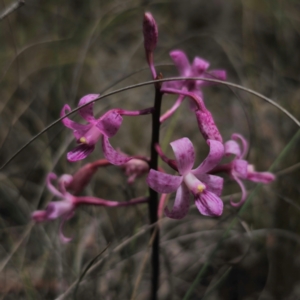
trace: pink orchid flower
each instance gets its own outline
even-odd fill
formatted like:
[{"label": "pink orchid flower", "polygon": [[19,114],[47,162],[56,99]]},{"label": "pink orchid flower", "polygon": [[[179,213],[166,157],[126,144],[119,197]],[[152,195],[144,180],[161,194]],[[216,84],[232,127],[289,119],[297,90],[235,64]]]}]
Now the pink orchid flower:
[{"label": "pink orchid flower", "polygon": [[[195,57],[191,65],[188,58],[184,52],[180,50],[174,50],[170,52],[170,56],[173,61],[179,72],[180,76],[185,77],[199,77],[223,80],[226,80],[226,70],[215,70],[207,71],[210,65],[209,62],[199,57]],[[163,87],[168,87],[178,89],[184,89],[188,91],[195,92],[202,98],[202,94],[201,87],[213,84],[213,83],[208,82],[201,80],[189,80],[185,81],[173,81],[164,83]]]},{"label": "pink orchid flower", "polygon": [[70,219],[74,214],[75,209],[76,205],[76,197],[67,192],[65,186],[72,181],[72,175],[63,175],[59,180],[58,189],[52,184],[52,180],[56,180],[57,176],[53,173],[49,173],[47,177],[47,187],[52,194],[61,200],[50,202],[47,206],[45,210],[38,210],[32,213],[32,219],[37,222],[49,221],[54,219],[61,218],[61,222],[59,232],[59,236],[62,242],[66,243],[72,240],[71,238],[65,237],[62,231],[63,226],[66,220]]},{"label": "pink orchid flower", "polygon": [[[74,177],[70,175],[66,174],[62,175],[58,180],[58,189],[52,183],[52,181],[57,179],[57,175],[53,173],[49,173],[47,177],[47,187],[52,194],[60,199],[59,201],[53,201],[48,204],[45,210],[38,210],[32,213],[32,219],[36,222],[50,221],[59,218],[61,219],[59,234],[60,240],[65,243],[69,242],[73,239],[64,236],[63,231],[63,226],[65,222],[73,216],[76,208],[80,205],[93,205],[110,207],[114,207],[129,206],[138,204],[148,202],[148,197],[142,197],[138,198],[125,202],[112,201],[94,197],[88,196],[75,196],[68,192],[66,188],[74,181],[75,173]],[[80,183],[79,178],[75,179]]]},{"label": "pink orchid flower", "polygon": [[190,193],[194,196],[196,205],[201,214],[208,216],[220,216],[223,211],[223,203],[220,197],[223,186],[223,180],[220,176],[206,174],[219,163],[223,156],[224,152],[224,147],[222,143],[214,140],[208,140],[207,142],[210,148],[210,152],[206,158],[196,169],[192,169],[195,161],[195,153],[194,148],[191,142],[188,138],[182,138],[171,143],[170,144],[175,155],[178,171],[181,176],[176,176],[167,174],[151,169],[147,179],[148,185],[154,190],[160,193],[170,193],[176,191],[176,197],[172,211],[169,211],[166,207],[165,212],[168,217],[175,219],[181,219],[188,213]]},{"label": "pink orchid flower", "polygon": [[[249,180],[254,182],[258,182],[267,184],[275,180],[275,175],[269,172],[256,172],[253,165],[249,164],[244,158],[246,157],[248,150],[249,146],[246,140],[242,135],[238,134],[232,134],[231,139],[224,144],[225,152],[225,156],[234,155],[235,157],[230,163],[222,165],[216,167],[212,172],[215,173],[215,171],[224,171],[228,173],[231,177],[234,180],[238,183],[242,191],[242,196],[239,202],[236,203],[231,201],[231,205],[237,207],[241,206],[246,200],[247,194],[244,184],[241,180]],[[236,140],[240,140],[242,147],[240,145]]]},{"label": "pink orchid flower", "polygon": [[[170,52],[170,56],[178,70],[181,77],[199,77],[223,80],[226,80],[226,71],[222,70],[215,70],[207,71],[209,67],[209,62],[199,57],[195,57],[192,66],[190,63],[186,55],[183,51],[179,50],[175,50]],[[162,88],[162,92],[169,93],[167,91],[182,90],[194,93],[202,99],[203,98],[201,87],[210,85],[215,84],[201,80],[188,80],[184,81],[182,80],[180,81],[171,81],[163,83]],[[173,106],[177,108],[184,99],[181,95]],[[190,106],[192,110],[196,109],[194,102],[190,102]],[[175,108],[171,108],[172,111]]]},{"label": "pink orchid flower", "polygon": [[[211,114],[206,108],[203,99],[201,87],[214,84],[201,80],[182,80],[180,81],[172,81],[163,83],[161,90],[162,93],[176,94],[180,95],[173,106],[165,113],[160,118],[160,122],[163,122],[171,116],[178,108],[186,97],[194,98],[193,100],[197,99],[197,101],[190,101],[190,108],[195,111],[195,113],[199,128],[206,141],[208,139],[216,140],[222,143],[222,137],[217,127]],[[196,56],[191,66],[185,53],[180,50],[175,50],[169,53],[179,72],[181,77],[199,77],[226,80],[226,71],[222,70],[214,70],[207,72],[210,63],[199,57]]]},{"label": "pink orchid flower", "polygon": [[[80,99],[78,106],[79,107],[87,103],[92,102],[79,110],[78,113],[89,123],[85,124],[79,124],[66,117],[62,121],[65,126],[73,130],[73,133],[79,145],[67,154],[67,159],[72,162],[74,162],[86,158],[95,148],[96,143],[101,139],[102,141],[102,147],[105,158],[111,163],[115,165],[122,165],[131,159],[131,158],[120,153],[113,148],[109,142],[109,138],[115,135],[120,127],[123,119],[121,115],[115,110],[108,111],[108,112],[96,120],[93,114],[93,106],[94,104],[92,101],[99,97],[99,94],[89,94]],[[71,110],[70,106],[65,104],[61,112],[61,117],[63,117]]]}]

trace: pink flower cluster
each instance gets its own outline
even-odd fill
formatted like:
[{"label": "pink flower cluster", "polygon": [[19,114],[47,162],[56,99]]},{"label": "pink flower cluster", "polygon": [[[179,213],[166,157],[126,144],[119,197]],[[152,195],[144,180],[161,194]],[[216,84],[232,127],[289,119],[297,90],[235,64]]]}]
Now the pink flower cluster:
[{"label": "pink flower cluster", "polygon": [[[73,176],[64,174],[57,181],[57,188],[53,185],[52,181],[57,179],[56,174],[50,173],[47,178],[47,186],[50,192],[60,200],[48,203],[46,210],[39,210],[32,213],[32,218],[37,222],[52,220],[57,218],[61,218],[61,224],[73,216],[76,209],[79,205],[95,205],[111,207],[128,206],[151,201],[150,197],[142,197],[126,202],[111,201],[91,196],[78,196],[89,182],[99,167],[114,165],[123,169],[128,177],[128,183],[133,184],[136,178],[147,174],[146,182],[150,188],[158,193],[167,194],[176,192],[173,209],[165,208],[165,215],[174,219],[182,219],[188,212],[191,194],[194,198],[196,206],[201,214],[210,217],[217,217],[222,215],[224,205],[221,197],[224,181],[219,173],[227,173],[231,179],[237,182],[242,192],[241,201],[230,203],[234,206],[241,206],[246,199],[247,193],[243,181],[248,180],[255,182],[268,183],[275,179],[274,175],[268,172],[256,172],[251,164],[245,158],[248,151],[248,143],[241,134],[233,134],[230,140],[225,143],[210,111],[205,106],[202,87],[213,84],[204,79],[212,79],[226,80],[226,72],[222,70],[209,70],[209,62],[199,57],[195,57],[191,65],[186,54],[180,50],[173,50],[169,54],[180,75],[188,79],[165,82],[161,85],[155,84],[156,92],[162,96],[166,94],[174,94],[178,96],[173,106],[158,119],[158,123],[163,123],[166,119],[170,118],[185,99],[189,100],[191,109],[190,114],[195,115],[199,130],[199,138],[203,137],[209,148],[209,153],[199,166],[194,168],[197,153],[189,138],[183,137],[170,143],[175,156],[175,160],[167,157],[161,150],[159,144],[154,145],[157,153],[178,175],[164,173],[163,168],[150,168],[154,158],[135,155],[127,155],[113,148],[109,141],[111,137],[115,136],[122,124],[123,116],[133,117],[149,114],[154,115],[157,110],[155,106],[141,110],[129,111],[119,108],[110,110],[98,118],[94,116],[93,110],[94,104],[100,96],[99,94],[89,94],[81,98],[78,104],[78,114],[84,119],[85,124],[75,122],[65,115],[71,111],[70,105],[66,104],[62,107],[61,115],[63,124],[72,131],[78,145],[74,149],[67,153],[67,161],[74,162],[85,159],[96,149],[97,144],[101,139],[102,151],[105,158],[85,165],[76,172]],[[154,51],[157,45],[158,33],[157,25],[151,13],[145,13],[143,25],[144,45],[147,60],[153,79],[157,79],[157,73],[154,63]],[[228,163],[222,163],[223,157],[232,155],[233,159]],[[63,241],[70,241],[63,234],[60,229],[60,236]],[[202,77],[198,79],[191,80],[187,77]]]}]

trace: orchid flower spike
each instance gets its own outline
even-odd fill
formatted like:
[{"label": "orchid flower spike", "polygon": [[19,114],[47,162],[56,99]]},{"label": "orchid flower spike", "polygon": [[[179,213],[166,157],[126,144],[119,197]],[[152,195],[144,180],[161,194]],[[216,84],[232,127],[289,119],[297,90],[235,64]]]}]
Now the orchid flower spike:
[{"label": "orchid flower spike", "polygon": [[148,64],[150,67],[153,79],[156,79],[157,75],[156,76],[156,71],[154,66],[153,57],[153,53],[156,47],[158,38],[158,30],[156,22],[151,13],[147,12],[144,15],[143,25],[144,45],[147,60]]},{"label": "orchid flower spike", "polygon": [[65,104],[61,112],[61,117],[65,117],[62,121],[65,126],[73,130],[73,133],[79,145],[67,154],[67,159],[72,162],[84,159],[95,149],[95,146],[100,138],[102,141],[102,148],[105,158],[111,163],[115,165],[122,165],[132,158],[119,153],[119,152],[114,149],[109,142],[109,138],[115,135],[120,127],[123,119],[121,115],[115,110],[109,111],[98,119],[95,119],[93,112],[93,100],[99,97],[99,94],[89,94],[80,99],[77,107],[90,103],[77,111],[88,123],[84,125],[75,122],[65,116],[67,112],[71,111],[70,105]]},{"label": "orchid flower spike", "polygon": [[[253,165],[250,164],[244,159],[247,154],[248,150],[248,143],[242,135],[238,134],[232,134],[231,139],[224,144],[225,150],[225,156],[234,155],[235,157],[229,164],[221,165],[219,170],[226,171],[231,177],[231,178],[237,182],[241,188],[242,192],[242,196],[239,202],[236,203],[231,201],[231,205],[237,207],[241,206],[245,202],[247,194],[244,184],[241,179],[251,180],[250,181],[263,183],[267,184],[275,180],[275,175],[269,172],[256,172]],[[242,147],[240,145],[237,140],[241,141]]]},{"label": "orchid flower spike", "polygon": [[206,158],[196,169],[192,169],[195,161],[195,153],[194,148],[191,142],[188,138],[182,138],[171,143],[170,144],[174,152],[178,169],[180,176],[176,176],[167,174],[151,169],[148,176],[147,181],[148,185],[154,190],[160,193],[170,193],[176,191],[176,196],[173,208],[170,212],[166,207],[165,214],[169,217],[175,219],[181,219],[188,213],[190,193],[194,196],[196,205],[201,214],[207,216],[220,216],[223,211],[223,203],[220,197],[223,186],[223,180],[220,176],[206,174],[220,162],[224,154],[224,147],[222,143],[214,140],[208,140],[207,142],[210,148],[210,152]]},{"label": "orchid flower spike", "polygon": [[62,230],[64,225],[65,221],[71,218],[74,214],[75,209],[76,205],[76,198],[72,195],[66,191],[66,185],[72,180],[72,176],[68,175],[64,175],[60,177],[57,189],[52,183],[52,180],[56,180],[57,176],[53,173],[49,173],[47,177],[47,186],[49,190],[53,195],[58,197],[61,200],[51,202],[48,204],[45,210],[38,210],[32,213],[32,219],[37,222],[48,221],[56,219],[61,217],[61,222],[59,231],[59,235],[62,242],[66,243],[72,240],[71,238],[65,237]]}]

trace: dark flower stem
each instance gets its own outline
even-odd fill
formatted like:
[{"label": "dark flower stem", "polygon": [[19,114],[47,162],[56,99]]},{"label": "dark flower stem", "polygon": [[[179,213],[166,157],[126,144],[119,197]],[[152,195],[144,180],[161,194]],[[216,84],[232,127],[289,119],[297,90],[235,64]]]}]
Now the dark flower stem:
[{"label": "dark flower stem", "polygon": [[[156,152],[155,145],[159,143],[160,123],[160,116],[162,97],[163,94],[160,92],[161,84],[156,82],[155,87],[155,93],[154,110],[152,113],[152,133],[151,148],[150,169],[158,170],[158,153]],[[151,262],[152,270],[151,293],[151,300],[157,300],[157,293],[159,281],[159,231],[158,227],[155,228],[153,228],[151,234],[155,233],[155,236],[152,245],[152,253]],[[158,193],[150,188],[149,190],[150,198],[148,203],[150,220],[150,224],[157,222],[158,218]],[[157,79],[161,79],[163,75],[159,74]]]}]

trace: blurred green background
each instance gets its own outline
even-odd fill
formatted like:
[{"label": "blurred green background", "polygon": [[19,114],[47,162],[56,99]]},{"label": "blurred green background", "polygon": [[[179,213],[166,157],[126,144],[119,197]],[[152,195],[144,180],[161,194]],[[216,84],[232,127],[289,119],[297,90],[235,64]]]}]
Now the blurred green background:
[{"label": "blurred green background", "polygon": [[[26,0],[25,5],[0,21],[0,160],[1,166],[30,139],[59,117],[62,106],[66,103],[75,108],[83,94],[102,93],[151,79],[143,48],[142,23],[144,11],[150,11],[158,23],[159,39],[155,55],[155,64],[164,77],[178,74],[167,53],[173,49],[185,50],[191,61],[197,55],[211,62],[211,68],[227,69],[228,80],[252,89],[269,97],[300,118],[299,96],[300,42],[300,2],[295,0],[257,0],[117,1],[59,1],[55,0],[45,1]],[[58,239],[59,221],[38,225],[30,223],[30,215],[35,209],[44,208],[53,197],[45,187],[45,178],[48,172],[73,174],[83,163],[67,163],[66,154],[75,144],[72,133],[58,123],[27,147],[0,172],[0,299],[56,299],[72,286],[89,262],[110,243],[103,262],[91,276],[86,276],[77,292],[77,299],[131,299],[134,291],[137,299],[149,299],[150,265],[141,270],[141,262],[148,253],[149,230],[141,231],[148,223],[147,206],[113,209],[85,207],[78,209],[75,216],[65,226],[66,235],[73,236],[73,241],[65,246]],[[249,159],[259,171],[266,171],[278,157],[279,161],[274,168],[277,178],[275,182],[258,190],[243,213],[239,215],[227,238],[218,247],[189,299],[290,299],[300,299],[300,255],[299,150],[300,136],[296,125],[282,112],[252,95],[222,86],[204,88],[205,102],[212,113],[225,141],[236,131],[242,134],[250,140]],[[194,206],[183,220],[177,221],[164,218],[161,225],[161,271],[159,299],[182,299],[238,211],[229,204],[232,195],[238,199],[240,190],[236,183],[226,179],[224,193],[224,215],[218,219],[202,217]],[[147,194],[144,176],[132,186],[128,186],[124,175],[118,167],[101,168],[84,194],[122,201]],[[206,156],[208,149],[198,130],[195,118],[191,115],[187,105],[183,104],[174,117],[162,126],[161,140],[166,153],[173,156],[168,143],[185,135],[192,140],[197,152],[197,165]],[[124,119],[122,127],[111,143],[128,154],[149,155],[151,116]],[[152,105],[155,91],[151,85],[105,98],[95,105],[97,117],[112,107],[143,109]],[[170,107],[176,98],[167,95],[163,101],[163,111]],[[99,145],[86,162],[103,157]],[[1,0],[0,12],[9,7],[14,1]],[[58,299],[75,299],[72,292]],[[289,150],[279,157],[286,145]],[[256,185],[248,184],[249,191]]]}]

